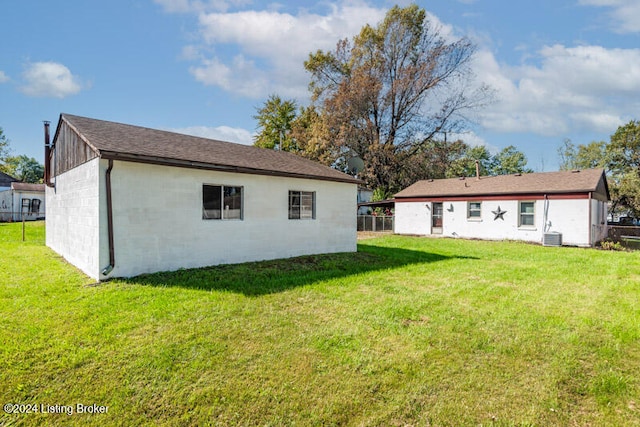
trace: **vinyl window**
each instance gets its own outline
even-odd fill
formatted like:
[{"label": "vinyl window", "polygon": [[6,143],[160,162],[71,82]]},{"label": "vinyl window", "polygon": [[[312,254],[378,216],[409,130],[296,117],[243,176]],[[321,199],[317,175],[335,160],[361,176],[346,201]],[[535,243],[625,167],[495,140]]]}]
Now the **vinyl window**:
[{"label": "vinyl window", "polygon": [[203,219],[243,219],[243,187],[237,186],[211,185],[203,184]]},{"label": "vinyl window", "polygon": [[519,227],[531,227],[535,226],[535,202],[531,201],[520,201],[519,204]]},{"label": "vinyl window", "polygon": [[315,219],[315,192],[301,191],[289,191],[288,204],[288,219]]},{"label": "vinyl window", "polygon": [[481,202],[468,202],[467,217],[469,219],[477,220],[481,219]]}]

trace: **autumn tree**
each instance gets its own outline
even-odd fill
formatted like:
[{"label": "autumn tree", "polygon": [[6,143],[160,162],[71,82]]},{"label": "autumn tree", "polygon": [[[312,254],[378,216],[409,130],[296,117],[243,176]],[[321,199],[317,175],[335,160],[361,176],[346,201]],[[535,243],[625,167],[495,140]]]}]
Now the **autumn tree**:
[{"label": "autumn tree", "polygon": [[295,101],[291,100],[282,100],[278,95],[271,95],[265,103],[263,107],[257,109],[257,115],[254,116],[258,123],[259,132],[254,139],[254,145],[265,148],[276,149],[287,151],[297,151],[297,147],[294,140],[291,135],[291,129],[292,123],[297,115],[297,106]]},{"label": "autumn tree", "polygon": [[334,51],[311,53],[304,66],[311,75],[312,100],[323,120],[323,131],[328,132],[327,140],[336,148],[330,151],[333,157],[325,160],[330,164],[334,163],[342,156],[360,155],[365,163],[365,168],[360,174],[369,187],[395,191],[418,179],[427,177],[424,173],[408,178],[406,166],[417,159],[424,159],[426,151],[439,133],[460,131],[468,124],[464,113],[473,109],[488,99],[488,90],[484,87],[474,90],[469,86],[472,79],[471,63],[475,50],[474,44],[466,37],[454,40],[444,36],[441,29],[427,18],[424,9],[412,5],[405,8],[393,7],[376,27],[367,25],[351,40],[341,40]]}]

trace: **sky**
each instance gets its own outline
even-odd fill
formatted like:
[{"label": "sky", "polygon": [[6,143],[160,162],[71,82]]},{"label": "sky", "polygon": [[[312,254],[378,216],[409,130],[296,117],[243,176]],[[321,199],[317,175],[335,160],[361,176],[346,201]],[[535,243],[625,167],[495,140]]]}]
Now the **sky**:
[{"label": "sky", "polygon": [[[251,145],[256,129],[255,113],[272,93],[307,106],[309,76],[302,65],[310,52],[334,49],[338,40],[353,37],[366,24],[376,25],[393,5],[407,6],[410,1],[360,0],[300,1],[204,0],[26,0],[16,1],[0,0],[0,23],[4,31],[0,46],[0,124],[15,156],[24,154],[43,162],[43,120],[51,121],[54,130],[61,112]],[[478,46],[473,66],[476,82],[488,84],[494,91],[494,102],[474,112],[469,130],[458,136],[471,145],[485,145],[494,153],[512,144],[526,155],[529,167],[536,171],[553,171],[559,168],[558,148],[567,137],[576,145],[608,140],[618,126],[640,118],[640,0],[547,0],[527,1],[482,0],[433,0],[414,2],[427,11],[430,22],[451,40],[467,36]]]}]

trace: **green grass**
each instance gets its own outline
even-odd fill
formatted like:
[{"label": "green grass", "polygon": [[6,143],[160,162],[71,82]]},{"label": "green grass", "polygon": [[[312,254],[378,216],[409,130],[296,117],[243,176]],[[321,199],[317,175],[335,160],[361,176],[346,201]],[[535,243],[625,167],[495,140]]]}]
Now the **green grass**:
[{"label": "green grass", "polygon": [[640,253],[555,248],[510,242],[489,242],[391,236],[361,241],[357,254],[340,254],[163,273],[96,285],[44,246],[42,223],[27,224],[27,242],[21,242],[21,224],[0,224],[0,403],[60,405],[95,404],[108,406],[107,414],[0,414],[0,425],[233,425],[528,426],[573,425],[613,426],[640,425]]}]

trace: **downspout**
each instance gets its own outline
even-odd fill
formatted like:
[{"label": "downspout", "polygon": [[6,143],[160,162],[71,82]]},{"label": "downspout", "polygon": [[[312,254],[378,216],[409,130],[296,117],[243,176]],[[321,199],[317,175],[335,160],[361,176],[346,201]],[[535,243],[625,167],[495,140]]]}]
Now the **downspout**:
[{"label": "downspout", "polygon": [[45,137],[44,144],[45,144],[44,151],[44,181],[45,185],[49,187],[53,187],[50,178],[50,155],[51,151],[50,140],[50,134],[49,130],[50,122],[48,121],[44,121],[44,133],[45,131],[44,139]]},{"label": "downspout", "polygon": [[548,195],[544,193],[543,217],[543,232],[542,241],[544,244],[544,235],[548,230],[548,216],[549,202]]},{"label": "downspout", "polygon": [[108,167],[105,174],[106,184],[107,217],[109,256],[109,265],[103,269],[101,273],[106,276],[112,271],[115,265],[114,241],[113,232],[112,198],[111,177],[111,172],[113,168],[113,160],[109,159]]},{"label": "downspout", "polygon": [[591,215],[591,199],[592,193],[593,192],[589,191],[589,246],[593,246],[593,219]]}]

